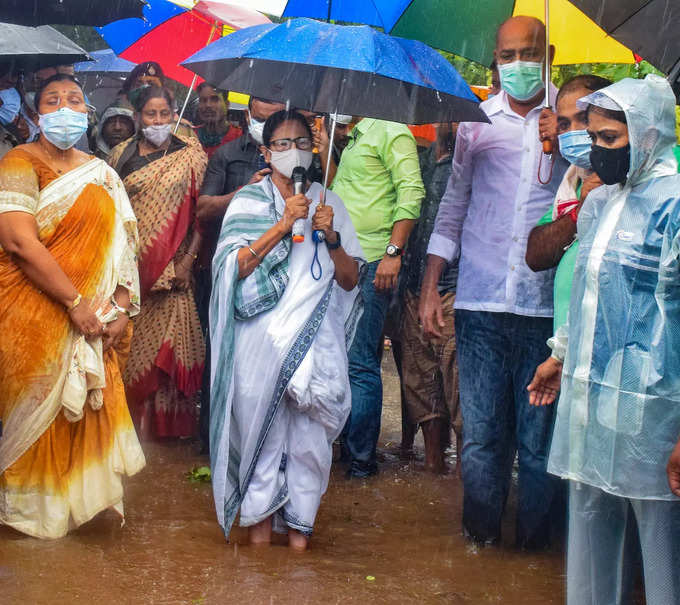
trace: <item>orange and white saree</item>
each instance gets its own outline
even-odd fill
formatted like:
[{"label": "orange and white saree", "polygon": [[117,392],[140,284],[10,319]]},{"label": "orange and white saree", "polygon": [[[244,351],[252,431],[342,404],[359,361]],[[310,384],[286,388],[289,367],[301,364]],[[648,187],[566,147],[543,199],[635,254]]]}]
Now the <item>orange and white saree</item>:
[{"label": "orange and white saree", "polygon": [[[59,538],[110,506],[123,516],[122,474],[131,475],[144,468],[145,460],[127,408],[117,351],[103,352],[101,338],[87,340],[74,329],[64,308],[39,291],[0,247],[0,415],[3,431],[0,440],[0,522],[27,534],[42,538]],[[60,177],[28,152],[18,147],[0,159],[0,212],[26,212],[35,216],[39,238],[80,292],[89,300],[103,322],[111,321],[115,314],[110,301],[119,284],[129,290],[134,311],[139,310],[139,283],[136,263],[137,231],[135,218],[121,180],[103,160],[94,159]]]}]

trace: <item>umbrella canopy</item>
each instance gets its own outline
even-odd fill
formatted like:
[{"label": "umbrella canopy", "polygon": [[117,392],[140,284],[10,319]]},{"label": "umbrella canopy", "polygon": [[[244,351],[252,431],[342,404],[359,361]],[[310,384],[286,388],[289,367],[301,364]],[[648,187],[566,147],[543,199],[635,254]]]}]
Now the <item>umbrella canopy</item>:
[{"label": "umbrella canopy", "polygon": [[[201,2],[216,13],[201,13],[194,9],[189,10],[167,0],[148,0],[144,10],[144,20],[136,19],[122,19],[97,30],[118,56],[133,62],[155,61],[160,64],[166,76],[187,86],[193,83],[193,74],[178,64],[198,50],[221,35],[220,27],[226,23],[228,6],[214,7],[218,2]],[[270,22],[264,16],[256,12],[238,8],[233,24],[248,23],[246,18],[249,14],[253,23]]]},{"label": "umbrella canopy", "polygon": [[279,25],[274,24],[250,27],[236,32],[208,46],[182,64],[221,87],[271,99],[287,101],[293,106],[320,112],[352,114],[414,124],[438,121],[489,121],[478,106],[476,98],[453,66],[437,52],[420,42],[392,37],[365,26],[338,26],[307,19],[295,19]]},{"label": "umbrella canopy", "polygon": [[[380,27],[389,32],[412,0],[288,0],[282,13],[282,17],[308,17],[325,20],[342,21],[352,23],[361,23]],[[448,10],[452,11],[450,5]]]},{"label": "umbrella canopy", "polygon": [[101,26],[118,19],[127,18],[141,17],[144,4],[143,0],[20,0],[3,0],[0,4],[0,21],[9,23],[34,26],[48,24],[63,24]]},{"label": "umbrella canopy", "polygon": [[[493,58],[496,32],[501,23],[513,15],[526,15],[545,20],[545,0],[457,0],[454,7],[448,0],[413,0],[389,33],[396,35],[420,40],[432,46],[449,51],[488,66]],[[593,63],[598,62],[621,63],[635,63],[633,52],[611,37],[587,16],[567,0],[550,0],[550,16],[549,21],[550,41],[556,48],[555,64]],[[593,4],[601,4],[601,0],[593,0]],[[620,5],[617,0],[612,5]]]},{"label": "umbrella canopy", "polygon": [[81,62],[74,65],[75,71],[79,73],[97,73],[123,76],[128,74],[134,68],[136,64],[130,61],[120,58],[110,48],[89,53],[93,61]]},{"label": "umbrella canopy", "polygon": [[88,53],[68,38],[50,26],[30,27],[4,23],[0,23],[0,62],[11,62],[18,68],[30,71],[41,68],[90,60]]},{"label": "umbrella canopy", "polygon": [[592,19],[615,39],[621,42],[661,70],[668,73],[680,67],[680,3],[676,0],[573,0],[570,2]]},{"label": "umbrella canopy", "polygon": [[[284,16],[299,16],[347,21],[379,26],[392,35],[419,40],[431,46],[454,53],[488,66],[493,58],[496,31],[502,22],[513,15],[528,15],[544,20],[544,0],[458,0],[454,3],[450,0],[252,0],[258,3],[257,10]],[[551,42],[556,48],[555,64],[592,63],[596,62],[631,63],[635,61],[634,55],[618,41],[610,36],[587,16],[567,0],[550,0],[550,28]],[[610,0],[609,4],[613,13],[618,11],[619,1]],[[600,5],[602,0],[584,0],[583,4]],[[644,0],[628,0],[632,4],[644,4]],[[250,0],[230,0],[234,2],[250,2]]]}]

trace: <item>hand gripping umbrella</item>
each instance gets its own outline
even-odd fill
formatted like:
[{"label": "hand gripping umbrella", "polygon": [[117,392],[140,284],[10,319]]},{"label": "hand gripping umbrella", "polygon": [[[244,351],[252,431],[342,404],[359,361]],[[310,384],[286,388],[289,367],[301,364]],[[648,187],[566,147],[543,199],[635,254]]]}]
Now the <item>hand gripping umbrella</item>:
[{"label": "hand gripping umbrella", "polygon": [[[392,37],[367,26],[339,26],[307,19],[295,19],[282,24],[270,24],[245,28],[215,42],[186,60],[182,65],[221,87],[265,98],[280,100],[292,107],[331,114],[331,141],[335,127],[334,114],[348,114],[414,124],[449,121],[470,121],[489,122],[473,93],[452,65],[437,52],[420,42]],[[324,202],[327,183],[327,171],[324,186]]]}]

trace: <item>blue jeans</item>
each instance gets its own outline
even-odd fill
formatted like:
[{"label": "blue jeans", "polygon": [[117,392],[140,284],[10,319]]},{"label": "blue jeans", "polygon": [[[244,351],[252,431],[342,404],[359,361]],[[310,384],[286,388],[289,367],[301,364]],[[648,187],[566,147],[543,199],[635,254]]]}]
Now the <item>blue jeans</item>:
[{"label": "blue jeans", "polygon": [[349,371],[352,399],[351,413],[344,430],[344,444],[345,452],[350,461],[350,475],[361,477],[377,473],[376,450],[380,429],[383,391],[381,376],[380,339],[382,338],[385,319],[389,302],[389,295],[376,292],[373,283],[379,261],[368,263],[360,286],[364,301],[363,314],[358,323],[355,338],[348,354]]},{"label": "blue jeans", "polygon": [[463,419],[463,446],[461,456],[464,493],[463,528],[475,540],[494,543],[500,539],[501,521],[509,490],[515,450],[519,460],[519,475],[516,538],[518,547],[544,547],[549,542],[550,510],[559,480],[546,473],[547,458],[552,430],[555,405],[539,407],[530,406],[526,389],[536,369],[551,353],[545,342],[552,334],[552,319],[536,318],[504,313],[456,310],[455,319],[460,386],[460,400]]}]

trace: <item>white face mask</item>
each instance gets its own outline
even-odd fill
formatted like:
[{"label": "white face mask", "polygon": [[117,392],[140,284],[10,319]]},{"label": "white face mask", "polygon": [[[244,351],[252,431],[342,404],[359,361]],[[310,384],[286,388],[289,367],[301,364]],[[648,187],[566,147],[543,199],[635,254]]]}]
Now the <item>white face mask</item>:
[{"label": "white face mask", "polygon": [[255,120],[249,110],[249,120],[248,129],[251,136],[256,142],[259,146],[263,144],[263,132],[265,121]]},{"label": "white face mask", "polygon": [[296,167],[300,166],[307,170],[311,164],[313,159],[313,153],[310,151],[304,151],[293,147],[286,151],[279,152],[275,151],[271,151],[271,157],[270,164],[279,172],[288,178],[292,178],[293,171]]},{"label": "white face mask", "polygon": [[142,129],[143,134],[148,141],[155,146],[158,147],[164,144],[170,136],[172,131],[173,125],[169,123],[167,124],[149,126]]}]

